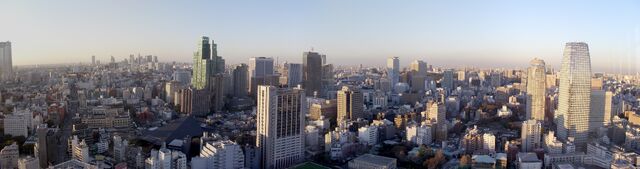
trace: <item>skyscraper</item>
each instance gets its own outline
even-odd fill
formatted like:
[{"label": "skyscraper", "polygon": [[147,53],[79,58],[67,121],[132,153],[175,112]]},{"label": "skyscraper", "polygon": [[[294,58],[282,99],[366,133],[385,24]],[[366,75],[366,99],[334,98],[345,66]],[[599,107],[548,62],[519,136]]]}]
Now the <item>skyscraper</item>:
[{"label": "skyscraper", "polygon": [[241,64],[236,66],[233,70],[232,74],[233,82],[233,95],[236,97],[242,97],[247,96],[248,86],[248,78],[249,80],[248,71],[248,66],[245,64]]},{"label": "skyscraper", "polygon": [[303,81],[303,76],[304,72],[303,69],[303,65],[298,63],[288,63],[284,66],[286,67],[287,79],[287,85],[290,87],[296,87],[297,85],[301,85]]},{"label": "skyscraper", "polygon": [[95,55],[92,55],[92,63],[91,61],[92,65],[91,63],[92,67],[94,65],[96,65],[96,60]]},{"label": "skyscraper", "polygon": [[254,57],[250,58],[248,70],[250,78],[249,79],[250,86],[249,88],[249,92],[251,95],[255,95],[257,90],[257,86],[262,85],[277,85],[277,75],[274,74],[274,62],[273,58],[263,57]]},{"label": "skyscraper", "polygon": [[211,61],[210,59],[212,50],[211,49],[211,45],[208,37],[203,36],[198,44],[198,48],[196,52],[194,52],[193,63],[193,70],[191,83],[195,90],[202,90],[206,89],[209,85],[210,79],[213,73]]},{"label": "skyscraper", "polygon": [[421,60],[414,60],[410,65],[410,70],[420,75],[426,75],[427,71],[427,63]]},{"label": "skyscraper", "polygon": [[530,152],[534,150],[536,148],[540,148],[541,144],[542,124],[538,121],[534,119],[530,119],[528,120],[523,122],[522,125],[521,131],[522,149],[524,152]]},{"label": "skyscraper", "polygon": [[322,59],[323,56],[316,52],[303,52],[303,68],[304,72],[303,76],[304,82],[303,88],[305,89],[306,95],[310,96],[314,96],[315,92],[318,96],[322,96],[324,94],[322,90],[322,74],[323,70]]},{"label": "skyscraper", "polygon": [[442,80],[440,81],[441,85],[441,87],[445,89],[446,91],[450,91],[454,89],[454,74],[453,70],[449,69],[448,69],[444,71],[443,74]]},{"label": "skyscraper", "polygon": [[541,121],[544,121],[545,108],[546,92],[546,82],[545,63],[542,59],[535,58],[530,62],[531,66],[528,68],[527,75],[527,100],[526,119],[533,119]]},{"label": "skyscraper", "polygon": [[355,120],[358,118],[364,118],[363,105],[363,94],[360,90],[353,87],[343,86],[342,89],[337,92],[337,122],[340,124],[349,120]]},{"label": "skyscraper", "polygon": [[589,49],[587,44],[583,42],[570,42],[565,45],[564,54],[561,67],[559,91],[558,108],[556,112],[557,130],[558,139],[566,140],[570,137],[574,138],[576,147],[584,150],[588,137],[590,107],[591,83],[591,70]]},{"label": "skyscraper", "polygon": [[267,169],[282,168],[287,168],[301,162],[304,158],[304,142],[305,110],[305,95],[303,90],[299,88],[279,88],[272,86],[264,86],[262,85],[258,87],[257,98],[257,132],[256,145],[261,153],[261,168]]},{"label": "skyscraper", "polygon": [[12,60],[11,42],[7,41],[8,42],[0,42],[0,80],[3,80],[8,79],[12,76],[13,72],[12,67],[13,69]]},{"label": "skyscraper", "polygon": [[399,61],[398,57],[389,57],[387,60],[387,74],[390,80],[392,88],[399,82]]}]

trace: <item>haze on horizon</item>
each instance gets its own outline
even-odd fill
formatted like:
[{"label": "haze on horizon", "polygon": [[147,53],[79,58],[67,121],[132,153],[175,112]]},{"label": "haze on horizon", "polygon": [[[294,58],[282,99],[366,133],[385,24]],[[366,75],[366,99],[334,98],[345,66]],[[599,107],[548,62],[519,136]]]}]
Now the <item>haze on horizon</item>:
[{"label": "haze on horizon", "polygon": [[437,67],[526,67],[531,59],[537,57],[545,60],[550,67],[559,68],[564,42],[583,41],[589,44],[594,72],[610,72],[635,73],[640,65],[640,2],[631,0],[617,1],[549,1],[522,2],[489,0],[477,1],[436,2],[432,1],[379,1],[375,0],[337,1],[195,1],[186,2],[141,0],[137,1],[91,1],[72,0],[68,1],[0,1],[0,15],[4,16],[0,26],[0,41],[12,41],[14,65],[23,65],[89,62],[93,54],[104,63],[112,55],[121,60],[132,54],[157,55],[161,61],[190,62],[198,40],[202,36],[210,36],[218,45],[219,54],[231,64],[245,62],[251,57],[263,56],[278,57],[280,61],[300,62],[303,52],[311,49],[327,55],[328,62],[339,65],[357,65],[383,66],[389,56],[399,56],[402,68],[415,59],[421,59]]}]

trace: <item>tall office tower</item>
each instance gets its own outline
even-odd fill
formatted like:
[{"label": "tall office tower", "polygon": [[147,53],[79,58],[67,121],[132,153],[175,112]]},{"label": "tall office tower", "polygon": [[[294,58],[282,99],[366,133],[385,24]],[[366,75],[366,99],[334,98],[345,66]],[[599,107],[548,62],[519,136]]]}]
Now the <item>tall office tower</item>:
[{"label": "tall office tower", "polygon": [[467,78],[466,73],[466,69],[464,70],[459,70],[457,73],[457,80],[460,81],[465,82]]},{"label": "tall office tower", "polygon": [[7,41],[8,42],[0,42],[0,80],[3,80],[10,79],[13,74],[13,70],[12,59],[11,42]]},{"label": "tall office tower", "polygon": [[248,71],[248,65],[244,64],[240,64],[235,67],[232,72],[233,89],[233,95],[236,97],[243,97],[247,96],[248,86],[248,78],[249,80]]},{"label": "tall office tower", "polygon": [[236,143],[232,141],[226,140],[222,140],[224,141],[206,142],[203,147],[200,154],[200,158],[203,158],[206,166],[192,166],[192,168],[201,167],[201,168],[222,169],[244,169],[244,155],[242,150],[240,146]]},{"label": "tall office tower", "polygon": [[15,142],[10,145],[6,146],[1,150],[0,151],[0,168],[13,169],[18,167],[18,163],[17,163],[19,156],[19,149],[16,143]]},{"label": "tall office tower", "polygon": [[321,90],[326,92],[329,91],[333,91],[335,87],[334,68],[333,64],[324,64],[322,68],[322,84],[323,82],[322,87],[325,89]]},{"label": "tall office tower", "polygon": [[493,72],[490,74],[491,80],[491,86],[496,87],[498,87],[502,85],[502,74],[498,72]]},{"label": "tall office tower", "polygon": [[92,60],[91,65],[93,65],[91,66],[96,65],[96,59],[95,55],[92,55]]},{"label": "tall office tower", "polygon": [[399,78],[400,74],[399,73],[400,69],[399,65],[399,61],[398,57],[389,57],[387,60],[387,74],[390,80],[392,88],[399,82]]},{"label": "tall office tower", "polygon": [[355,120],[359,118],[364,118],[364,107],[363,109],[364,102],[363,93],[358,89],[354,87],[347,86],[343,86],[341,90],[337,91],[337,120],[338,124],[342,124],[348,120]]},{"label": "tall office tower", "polygon": [[434,124],[434,128],[435,134],[434,132],[436,142],[439,142],[446,141],[448,137],[448,124],[446,120],[446,105],[442,102],[430,101],[427,105],[427,118],[425,118]]},{"label": "tall office tower", "polygon": [[250,58],[248,70],[249,74],[249,84],[250,82],[249,91],[250,95],[255,95],[257,90],[257,86],[262,85],[277,85],[277,76],[274,71],[274,62],[273,58],[261,57],[254,57]]},{"label": "tall office tower", "polygon": [[209,89],[211,97],[210,110],[214,112],[218,112],[221,111],[224,105],[224,101],[223,100],[225,95],[224,92],[224,74],[220,73],[216,74],[215,74],[209,79],[211,80],[210,85],[210,89]]},{"label": "tall office tower", "polygon": [[303,75],[304,73],[303,68],[303,64],[297,63],[288,63],[284,66],[286,67],[287,85],[287,86],[291,87],[295,87],[299,85],[302,85],[303,81]]},{"label": "tall office tower", "polygon": [[209,85],[210,79],[213,74],[212,66],[210,58],[212,50],[211,49],[211,45],[208,37],[203,36],[198,46],[198,51],[194,52],[193,63],[193,70],[191,83],[195,90],[202,90],[206,89]]},{"label": "tall office tower", "polygon": [[179,87],[179,83],[176,81],[170,81],[165,84],[165,88],[164,92],[165,96],[165,101],[168,103],[173,103],[174,101],[175,94],[178,89],[179,91],[178,85]]},{"label": "tall office tower", "polygon": [[560,77],[559,96],[557,114],[557,134],[559,139],[567,141],[569,137],[575,138],[575,145],[581,149],[586,147],[588,137],[590,106],[591,84],[591,70],[589,49],[587,44],[583,42],[570,42],[565,45],[563,61],[561,66]]},{"label": "tall office tower", "polygon": [[522,150],[525,152],[532,152],[535,148],[540,148],[541,144],[542,124],[540,121],[534,119],[530,119],[528,120],[523,122],[522,125],[521,132]]},{"label": "tall office tower", "polygon": [[304,161],[304,144],[305,108],[305,95],[303,90],[299,88],[279,88],[272,86],[264,86],[262,85],[258,87],[257,96],[257,132],[256,145],[260,152],[261,156],[261,168],[267,169],[282,168],[287,168]]},{"label": "tall office tower", "polygon": [[217,74],[226,72],[225,71],[225,61],[222,57],[218,55],[217,49],[217,45],[212,39],[211,42],[211,54],[210,58],[211,64],[211,68],[212,74]]},{"label": "tall office tower", "polygon": [[[187,102],[191,103],[190,108],[190,114],[197,116],[203,117],[208,115],[210,111],[212,101],[211,96],[211,92],[207,90],[198,90],[190,87],[187,93],[190,94],[191,98],[189,98]],[[184,106],[188,106],[190,105],[186,105]]]},{"label": "tall office tower", "polygon": [[136,63],[135,58],[136,57],[132,54],[130,54],[129,59],[129,63],[130,65],[134,65]]},{"label": "tall office tower", "polygon": [[303,76],[304,82],[303,88],[304,88],[307,96],[323,96],[324,94],[322,90],[322,72],[323,74],[322,65],[322,57],[319,53],[315,52],[303,52],[303,68],[304,72]]},{"label": "tall office tower", "polygon": [[427,63],[421,60],[414,60],[410,65],[410,70],[420,75],[426,75],[427,73]]},{"label": "tall office tower", "polygon": [[597,132],[600,127],[608,126],[610,124],[612,116],[612,100],[613,94],[612,92],[599,89],[591,90],[590,110],[589,121],[589,132]]},{"label": "tall office tower", "polygon": [[48,128],[46,124],[42,124],[36,129],[37,141],[34,147],[34,154],[39,161],[40,168],[45,168],[49,166],[49,163],[54,164],[61,162],[63,158],[59,152],[60,138],[60,133],[57,128]]},{"label": "tall office tower", "polygon": [[535,58],[530,62],[531,65],[528,69],[527,78],[527,82],[526,86],[527,88],[527,100],[526,119],[532,119],[540,121],[544,121],[546,93],[546,82],[545,63],[542,59]]},{"label": "tall office tower", "polygon": [[454,74],[453,70],[449,69],[448,69],[443,72],[443,76],[441,82],[441,87],[448,91],[454,90]]}]

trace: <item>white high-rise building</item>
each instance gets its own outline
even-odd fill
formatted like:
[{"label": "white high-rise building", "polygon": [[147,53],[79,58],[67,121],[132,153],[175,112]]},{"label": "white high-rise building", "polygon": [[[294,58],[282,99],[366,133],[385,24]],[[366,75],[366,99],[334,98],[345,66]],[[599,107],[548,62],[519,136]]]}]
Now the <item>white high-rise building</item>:
[{"label": "white high-rise building", "polygon": [[21,114],[13,114],[5,116],[4,123],[4,134],[6,135],[17,136],[21,136],[28,137],[28,124],[26,123],[26,119],[31,117],[26,117],[25,115]]},{"label": "white high-rise building", "polygon": [[80,141],[77,136],[74,135],[71,139],[71,148],[72,158],[82,162],[87,162],[87,163],[91,161],[89,154],[89,148],[84,139]]},{"label": "white high-rise building", "polygon": [[172,154],[172,160],[171,158],[172,164],[172,169],[187,169],[187,158],[186,154],[183,153],[179,151],[172,151],[171,156]]},{"label": "white high-rise building", "polygon": [[591,69],[589,49],[587,44],[583,42],[568,42],[565,47],[563,60],[561,65],[560,78],[558,108],[556,112],[557,132],[558,138],[566,141],[570,136],[575,139],[575,145],[581,149],[585,149],[588,137],[589,122],[591,87]]},{"label": "white high-rise building", "polygon": [[0,42],[0,80],[4,80],[9,79],[11,78],[13,74],[12,55],[11,46],[11,42],[7,41],[8,42]]},{"label": "white high-rise building", "polygon": [[533,119],[532,119],[525,121],[522,123],[521,134],[522,147],[522,151],[526,152],[530,152],[534,150],[536,148],[540,148],[541,144],[542,125],[541,122]]},{"label": "white high-rise building", "polygon": [[113,136],[113,155],[116,162],[119,162],[126,161],[126,149],[128,145],[128,141],[124,139],[123,140],[120,136],[116,135],[117,136]]},{"label": "white high-rise building", "polygon": [[18,161],[18,169],[39,169],[39,162],[38,158],[30,157],[32,156],[28,156],[24,158],[20,158]]},{"label": "white high-rise building", "polygon": [[484,133],[482,136],[482,145],[483,149],[493,151],[491,152],[495,152],[496,151],[495,147],[496,143],[496,139],[495,135],[494,135],[490,133]]},{"label": "white high-rise building", "polygon": [[305,114],[305,91],[299,88],[279,88],[272,86],[258,86],[257,95],[257,131],[256,146],[259,150],[261,155],[261,168],[267,169],[280,168],[286,168],[304,161],[304,138]]},{"label": "white high-rise building", "polygon": [[168,149],[163,145],[163,147],[162,148],[158,150],[158,154],[157,158],[159,162],[158,163],[161,168],[159,169],[172,169],[172,165],[173,160],[172,155],[172,151]]},{"label": "white high-rise building", "polygon": [[527,100],[526,119],[533,119],[541,121],[544,121],[545,110],[546,90],[546,82],[545,63],[542,59],[535,58],[530,62],[531,66],[528,68],[527,77]]},{"label": "white high-rise building", "polygon": [[228,140],[223,141],[209,142],[205,143],[200,153],[200,157],[206,159],[206,168],[215,169],[239,169],[244,168],[244,155],[242,150],[240,146],[236,143]]},{"label": "white high-rise building", "polygon": [[376,145],[378,142],[379,135],[378,131],[378,127],[374,125],[370,126],[364,126],[359,128],[358,131],[358,139],[360,143],[367,145]]},{"label": "white high-rise building", "polygon": [[399,73],[400,69],[399,65],[399,61],[398,57],[389,57],[387,60],[387,74],[390,80],[391,84],[391,86],[395,86],[399,81]]},{"label": "white high-rise building", "polygon": [[0,168],[5,168],[10,169],[17,168],[18,166],[19,150],[17,145],[15,142],[10,145],[6,146],[1,150],[0,151]]},{"label": "white high-rise building", "polygon": [[433,140],[433,134],[432,132],[433,130],[431,126],[424,124],[419,125],[413,124],[411,124],[406,127],[406,140],[411,143],[418,145],[427,145],[427,146],[431,144]]}]

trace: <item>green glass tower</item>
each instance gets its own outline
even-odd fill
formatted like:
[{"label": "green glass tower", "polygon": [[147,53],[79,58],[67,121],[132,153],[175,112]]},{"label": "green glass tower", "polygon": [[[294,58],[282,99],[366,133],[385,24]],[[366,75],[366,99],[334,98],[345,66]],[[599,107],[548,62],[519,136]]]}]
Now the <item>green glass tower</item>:
[{"label": "green glass tower", "polygon": [[[198,51],[194,52],[193,63],[193,73],[191,82],[193,87],[197,90],[201,90],[205,89],[209,86],[208,84],[213,72],[212,69],[210,57],[212,52],[210,43],[208,37],[203,36],[200,41],[198,45]],[[214,45],[214,51],[216,50]],[[217,53],[216,51],[212,53]]]}]

